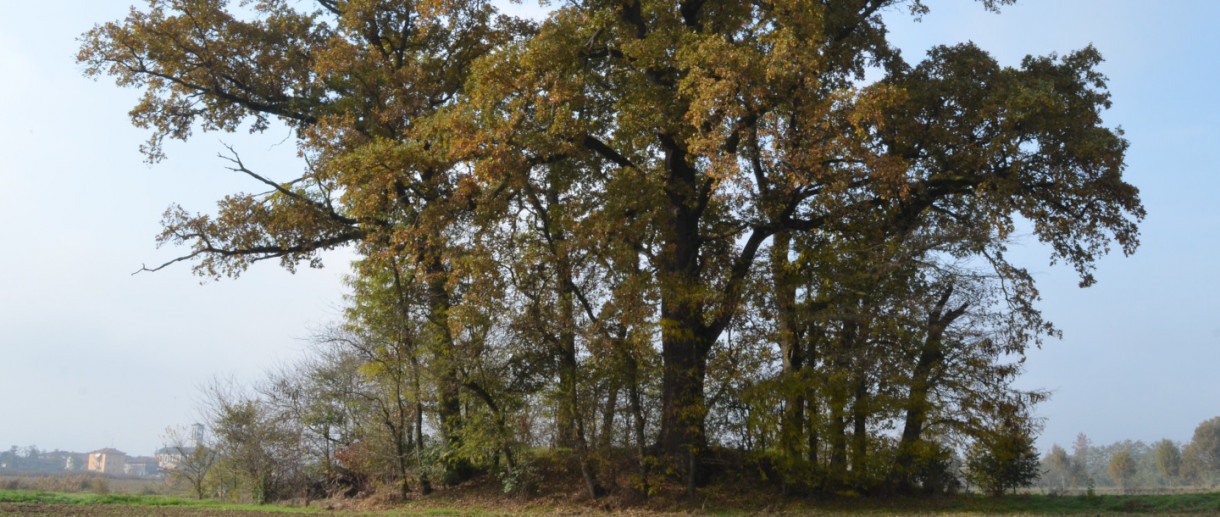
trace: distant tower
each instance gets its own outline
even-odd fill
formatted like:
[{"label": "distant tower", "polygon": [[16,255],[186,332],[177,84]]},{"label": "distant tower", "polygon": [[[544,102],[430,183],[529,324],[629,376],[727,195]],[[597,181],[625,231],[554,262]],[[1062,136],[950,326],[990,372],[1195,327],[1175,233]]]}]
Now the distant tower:
[{"label": "distant tower", "polygon": [[203,442],[204,432],[204,426],[199,423],[194,423],[191,427],[192,446],[197,447],[201,446]]}]

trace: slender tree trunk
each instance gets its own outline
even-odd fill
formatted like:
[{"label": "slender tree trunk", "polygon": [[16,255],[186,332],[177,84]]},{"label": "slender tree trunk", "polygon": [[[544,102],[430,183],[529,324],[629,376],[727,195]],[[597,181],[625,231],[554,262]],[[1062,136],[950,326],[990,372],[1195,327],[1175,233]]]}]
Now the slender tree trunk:
[{"label": "slender tree trunk", "polygon": [[419,480],[421,495],[429,495],[433,488],[427,475],[427,466],[424,461],[423,450],[426,445],[423,432],[423,416],[424,412],[423,397],[420,378],[422,372],[418,359],[413,356],[412,361],[413,376],[412,385],[415,403],[414,419],[415,435],[417,439],[416,458],[419,470]]},{"label": "slender tree trunk", "polygon": [[828,469],[828,488],[835,490],[845,486],[847,479],[847,445],[845,411],[845,404],[841,397],[835,395],[830,402],[830,410],[828,426],[828,443],[830,450]]},{"label": "slender tree trunk", "polygon": [[395,433],[396,442],[395,447],[399,481],[400,495],[405,501],[409,496],[410,486],[408,481],[409,477],[408,460],[408,446],[404,434],[409,433],[408,428],[402,427],[398,427]]},{"label": "slender tree trunk", "polygon": [[[574,424],[574,443],[582,476],[589,496],[594,499],[599,498],[602,494],[602,489],[598,483],[589,461],[589,453],[584,425],[584,420],[578,412],[579,404],[579,394],[576,375],[577,369],[577,363],[573,336],[565,336],[560,339],[565,344],[561,359],[562,368],[567,374],[561,376],[564,386],[565,399],[562,405],[567,406]],[[571,346],[566,346],[569,338],[571,339]],[[571,311],[570,304],[564,312]]]},{"label": "slender tree trunk", "polygon": [[832,360],[829,404],[828,440],[830,448],[828,488],[838,489],[847,485],[848,478],[847,429],[848,420],[847,407],[851,386],[846,384],[851,370],[851,356],[857,337],[858,325],[851,321],[845,321],[839,339],[839,344]]},{"label": "slender tree trunk", "polygon": [[799,374],[803,367],[803,357],[801,353],[800,338],[797,328],[796,301],[796,284],[790,271],[789,254],[790,233],[786,230],[774,234],[771,252],[771,266],[776,308],[777,334],[776,338],[781,352],[783,388],[785,394],[784,415],[781,422],[780,447],[785,456],[792,461],[801,457],[801,444],[805,426],[803,390],[798,386]]},{"label": "slender tree trunk", "polygon": [[395,417],[395,421],[392,430],[395,440],[396,463],[398,468],[400,495],[405,501],[409,494],[409,469],[408,465],[411,430],[408,420],[407,403],[403,396],[403,390],[405,381],[403,377],[405,365],[402,360],[401,355],[407,348],[407,343],[400,340],[393,370]]},{"label": "slender tree trunk", "polygon": [[809,406],[807,414],[808,418],[807,422],[808,428],[807,438],[808,442],[807,449],[807,458],[809,462],[816,470],[820,465],[820,457],[819,452],[821,447],[819,430],[822,425],[817,404],[813,403],[817,398],[812,396],[809,399]]},{"label": "slender tree trunk", "polygon": [[[582,476],[589,496],[594,499],[599,498],[603,491],[590,464],[588,439],[581,410],[579,387],[579,364],[577,360],[576,329],[576,288],[571,260],[567,250],[566,233],[563,228],[552,224],[543,207],[539,206],[539,217],[546,218],[546,228],[556,266],[555,279],[558,291],[559,327],[558,340],[560,360],[560,381],[562,394],[558,419],[561,446],[575,446]],[[553,184],[546,194],[548,207],[559,205],[558,191]]]},{"label": "slender tree trunk", "polygon": [[[807,411],[807,457],[810,464],[817,471],[821,469],[820,460],[820,431],[823,427],[821,406],[819,399],[821,393],[818,385],[810,379],[805,394],[805,400]],[[805,368],[811,378],[814,373],[814,368],[817,362],[817,340],[811,335],[809,339],[805,355]]]},{"label": "slender tree trunk", "polygon": [[497,438],[496,436],[497,448],[495,461],[498,466],[499,456],[502,452],[509,468],[513,470],[516,466],[515,458],[512,452],[511,444],[508,439],[510,435],[507,425],[507,415],[501,407],[492,396],[482,385],[472,382],[466,382],[462,386],[474,393],[487,407],[492,413],[496,427]]},{"label": "slender tree trunk", "polygon": [[852,418],[853,428],[851,461],[853,477],[858,485],[866,479],[869,459],[868,454],[868,444],[867,421],[871,404],[865,372],[859,371],[854,385],[854,398],[852,406]]},{"label": "slender tree trunk", "polygon": [[614,442],[614,421],[616,416],[618,404],[620,381],[616,378],[611,378],[607,381],[609,391],[603,411],[601,429],[599,434],[600,448],[605,451],[610,451]]},{"label": "slender tree trunk", "polygon": [[644,419],[644,414],[640,386],[639,363],[635,355],[628,351],[626,358],[627,378],[630,403],[633,420],[634,441],[636,445],[638,473],[641,485],[641,491],[646,498],[649,494],[649,467],[647,459],[647,446],[645,434],[646,423]]},{"label": "slender tree trunk", "polygon": [[[395,295],[397,310],[400,321],[399,334],[391,371],[394,372],[394,390],[398,416],[396,436],[401,436],[395,442],[406,446],[398,448],[398,464],[401,481],[401,495],[405,501],[409,491],[409,454],[413,448],[419,463],[421,491],[426,496],[431,490],[427,480],[420,450],[423,446],[422,421],[422,392],[420,384],[419,344],[413,341],[412,333],[408,326],[412,318],[407,290],[400,273],[399,261],[391,257],[390,266],[393,274]],[[415,401],[413,409],[403,394],[409,376],[411,383],[411,392]],[[412,417],[416,423],[412,429]]]}]

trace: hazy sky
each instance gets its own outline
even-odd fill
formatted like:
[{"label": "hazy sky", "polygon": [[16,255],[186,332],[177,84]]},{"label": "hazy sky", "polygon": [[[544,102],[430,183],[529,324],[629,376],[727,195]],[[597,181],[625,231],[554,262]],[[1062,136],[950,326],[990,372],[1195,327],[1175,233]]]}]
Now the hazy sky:
[{"label": "hazy sky", "polygon": [[[175,201],[192,210],[208,210],[224,194],[258,188],[215,158],[225,142],[236,146],[249,166],[274,177],[288,178],[298,169],[291,134],[280,129],[261,136],[200,134],[188,143],[168,146],[169,160],[149,167],[137,150],[148,134],[130,125],[127,114],[138,92],[83,78],[74,58],[78,36],[94,24],[123,17],[131,0],[14,2],[0,19],[0,323],[0,449],[12,445],[81,451],[113,446],[131,454],[151,454],[166,427],[194,422],[200,386],[217,374],[252,382],[266,369],[299,357],[312,330],[338,318],[349,254],[330,254],[326,268],[289,274],[271,263],[255,266],[239,280],[200,284],[186,266],[131,276],[143,264],[159,264],[182,250],[154,248],[161,213]],[[1108,126],[1122,126],[1131,142],[1126,179],[1140,188],[1148,211],[1141,247],[1134,257],[1110,256],[1100,263],[1097,286],[1080,290],[1070,269],[1048,266],[1046,250],[1032,243],[1013,251],[1038,277],[1044,314],[1064,331],[1064,339],[1030,352],[1021,386],[1051,389],[1055,395],[1037,411],[1047,422],[1038,445],[1067,444],[1081,431],[1100,444],[1125,439],[1188,439],[1197,423],[1220,414],[1220,331],[1217,254],[1220,249],[1219,161],[1220,104],[1217,100],[1220,1],[1023,0],[994,16],[975,2],[926,1],[933,11],[917,24],[901,11],[887,13],[894,40],[913,62],[931,45],[971,40],[1010,66],[1027,54],[1065,53],[1092,43],[1102,51],[1115,107],[1105,115]]]}]

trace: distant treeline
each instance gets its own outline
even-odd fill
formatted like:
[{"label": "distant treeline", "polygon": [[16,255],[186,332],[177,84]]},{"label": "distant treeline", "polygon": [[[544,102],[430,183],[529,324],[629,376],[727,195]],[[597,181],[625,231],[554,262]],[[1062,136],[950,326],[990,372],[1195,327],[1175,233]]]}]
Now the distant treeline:
[{"label": "distant treeline", "polygon": [[78,464],[81,458],[86,458],[85,454],[57,450],[51,451],[40,450],[37,446],[33,445],[22,448],[14,445],[8,450],[0,451],[0,474],[33,473],[52,473],[68,471],[69,462],[73,462],[74,470],[84,470],[85,464]]},{"label": "distant treeline", "polygon": [[1127,491],[1160,491],[1187,487],[1202,488],[1215,487],[1220,480],[1220,416],[1198,424],[1190,442],[1182,444],[1166,439],[1149,444],[1139,441],[1126,440],[1107,445],[1097,446],[1082,432],[1071,446],[1071,453],[1056,443],[1041,459],[1041,476],[1036,486],[1055,492],[1084,492],[1102,487]]}]

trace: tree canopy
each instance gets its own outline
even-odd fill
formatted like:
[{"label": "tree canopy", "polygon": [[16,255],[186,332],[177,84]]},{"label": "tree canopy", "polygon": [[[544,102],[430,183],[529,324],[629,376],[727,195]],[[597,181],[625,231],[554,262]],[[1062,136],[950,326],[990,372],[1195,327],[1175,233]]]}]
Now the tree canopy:
[{"label": "tree canopy", "polygon": [[[388,428],[405,447],[425,447],[423,423],[406,424],[427,410],[443,443],[446,481],[459,481],[492,458],[514,464],[513,448],[532,440],[527,421],[554,430],[552,443],[575,450],[589,495],[601,494],[598,454],[628,446],[641,466],[633,484],[647,491],[658,463],[696,489],[713,448],[728,446],[770,456],[785,483],[809,489],[908,487],[949,442],[991,438],[990,423],[1018,419],[1045,394],[1012,389],[1024,349],[1057,332],[1037,311],[1034,278],[1003,254],[1016,229],[1025,226],[1089,286],[1097,259],[1112,248],[1133,253],[1144,211],[1136,188],[1122,179],[1127,141],[1100,118],[1110,101],[1096,48],[1002,64],[972,43],[935,47],[919,62],[909,62],[887,40],[883,13],[903,8],[918,17],[928,10],[919,0],[749,1],[594,0],[565,2],[540,23],[501,15],[486,1],[274,0],[234,5],[224,0],[153,0],[121,21],[99,25],[84,36],[79,57],[90,76],[107,76],[145,93],[131,120],[153,134],[144,149],[151,161],[162,159],[164,138],[189,139],[194,131],[261,131],[276,121],[292,128],[307,164],[298,178],[274,179],[249,169],[231,148],[230,165],[267,191],[226,196],[214,213],[167,210],[160,242],[187,247],[179,261],[206,277],[237,276],[256,261],[320,265],[319,252],[348,244],[359,250],[349,322],[369,353],[368,375],[391,375],[401,401]],[[405,481],[408,449],[398,448],[396,468]],[[983,0],[981,8],[996,10],[1007,1]],[[553,417],[538,417],[537,406],[554,408]],[[896,441],[881,431],[900,426]]]}]

